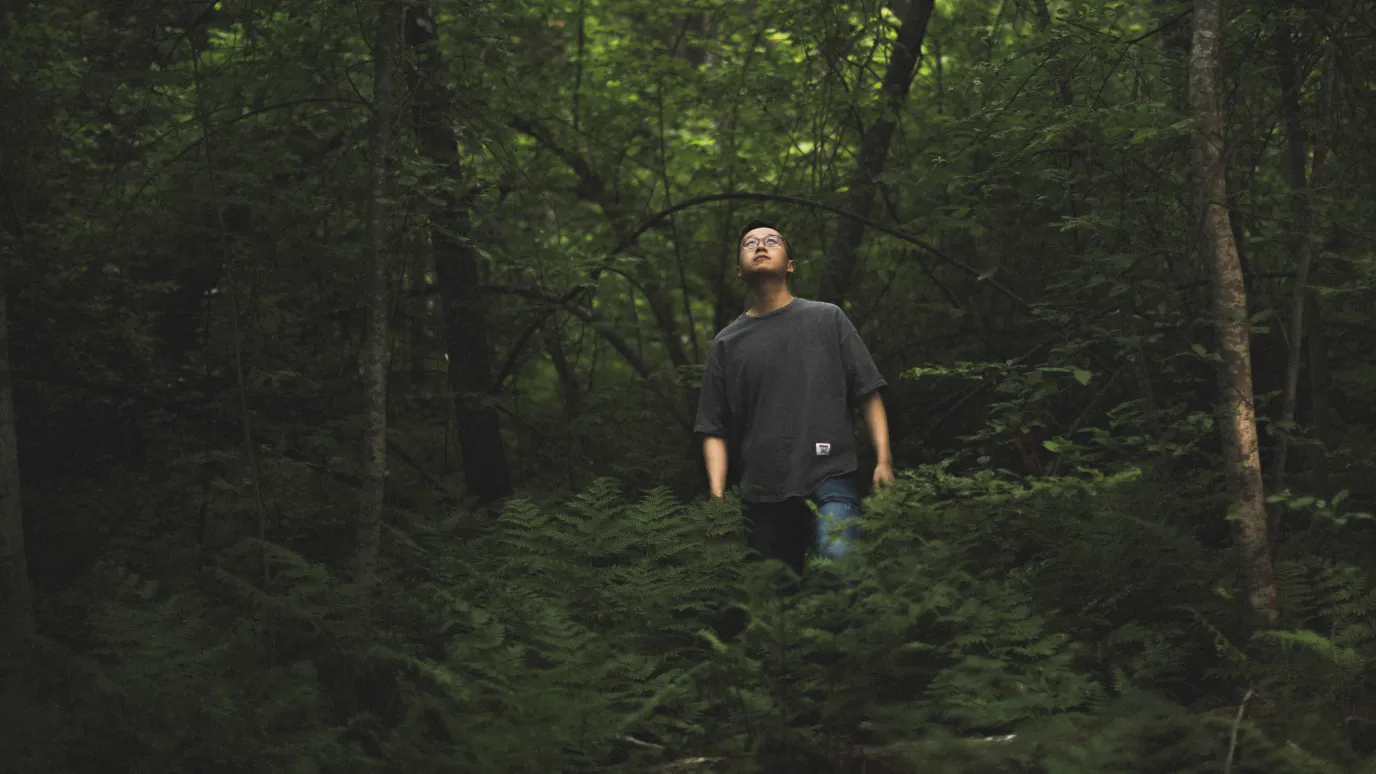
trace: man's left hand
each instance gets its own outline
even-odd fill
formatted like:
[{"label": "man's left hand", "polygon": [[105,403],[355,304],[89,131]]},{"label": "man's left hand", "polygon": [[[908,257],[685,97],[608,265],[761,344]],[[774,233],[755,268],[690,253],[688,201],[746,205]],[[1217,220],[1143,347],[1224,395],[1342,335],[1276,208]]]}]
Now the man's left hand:
[{"label": "man's left hand", "polygon": [[891,462],[879,462],[874,470],[873,485],[877,487],[892,483],[894,479],[894,475]]}]

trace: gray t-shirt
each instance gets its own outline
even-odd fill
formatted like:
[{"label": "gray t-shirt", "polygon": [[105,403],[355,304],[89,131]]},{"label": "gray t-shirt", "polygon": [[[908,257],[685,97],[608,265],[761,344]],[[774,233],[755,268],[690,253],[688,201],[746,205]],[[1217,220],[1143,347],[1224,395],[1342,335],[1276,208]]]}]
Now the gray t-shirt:
[{"label": "gray t-shirt", "polygon": [[703,381],[695,427],[696,434],[727,438],[730,457],[740,461],[742,498],[749,502],[774,502],[810,494],[825,478],[854,471],[857,467],[854,428],[849,409],[863,397],[886,385],[853,324],[837,305],[796,298],[785,306],[756,318],[743,314],[715,336]]}]

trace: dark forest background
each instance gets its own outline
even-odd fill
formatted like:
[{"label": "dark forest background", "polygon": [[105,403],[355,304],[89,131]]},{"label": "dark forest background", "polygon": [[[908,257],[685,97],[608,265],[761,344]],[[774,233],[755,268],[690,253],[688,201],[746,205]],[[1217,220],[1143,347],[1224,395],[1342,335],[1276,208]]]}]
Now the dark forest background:
[{"label": "dark forest background", "polygon": [[[1376,324],[1376,7],[1360,0],[843,0],[524,0],[182,0],[0,1],[0,702],[4,772],[1039,772],[1376,772]],[[842,567],[816,563],[800,594],[779,595],[782,569],[744,563],[736,502],[711,503],[691,422],[711,337],[744,308],[734,265],[739,228],[753,216],[772,219],[797,251],[794,293],[843,305],[885,374],[898,480],[866,501],[866,538]],[[837,589],[836,571],[859,580],[858,593]]]}]

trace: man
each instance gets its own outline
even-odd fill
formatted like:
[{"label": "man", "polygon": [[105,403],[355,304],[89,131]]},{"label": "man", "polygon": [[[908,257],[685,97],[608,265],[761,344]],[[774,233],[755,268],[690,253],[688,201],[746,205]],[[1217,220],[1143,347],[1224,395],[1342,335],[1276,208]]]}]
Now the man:
[{"label": "man", "polygon": [[[878,486],[893,480],[886,413],[879,389],[887,384],[847,315],[836,305],[793,297],[787,279],[795,270],[791,246],[772,225],[755,219],[744,227],[739,244],[737,274],[747,287],[747,311],[715,336],[701,391],[695,431],[701,435],[711,494],[721,499],[726,485],[729,454],[738,455],[749,546],[759,555],[780,560],[802,576],[807,555],[814,551],[835,559],[845,552],[846,542],[858,536],[857,528],[837,524],[859,515],[860,503],[856,478],[857,461],[850,407],[861,403],[878,460],[872,480]],[[814,520],[808,501],[816,504],[819,519]]]}]

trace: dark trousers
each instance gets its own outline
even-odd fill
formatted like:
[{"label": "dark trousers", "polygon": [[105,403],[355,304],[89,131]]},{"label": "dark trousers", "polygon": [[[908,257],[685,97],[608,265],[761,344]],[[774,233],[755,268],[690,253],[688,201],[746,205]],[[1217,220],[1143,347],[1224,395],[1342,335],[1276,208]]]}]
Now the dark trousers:
[{"label": "dark trousers", "polygon": [[[808,497],[795,497],[779,502],[742,504],[748,545],[757,559],[778,559],[801,577],[805,570],[807,556],[815,552],[833,559],[845,554],[848,542],[859,537],[859,526],[839,523],[859,516],[861,505],[855,474],[851,473],[825,479]],[[815,515],[809,503],[816,506]]]}]

